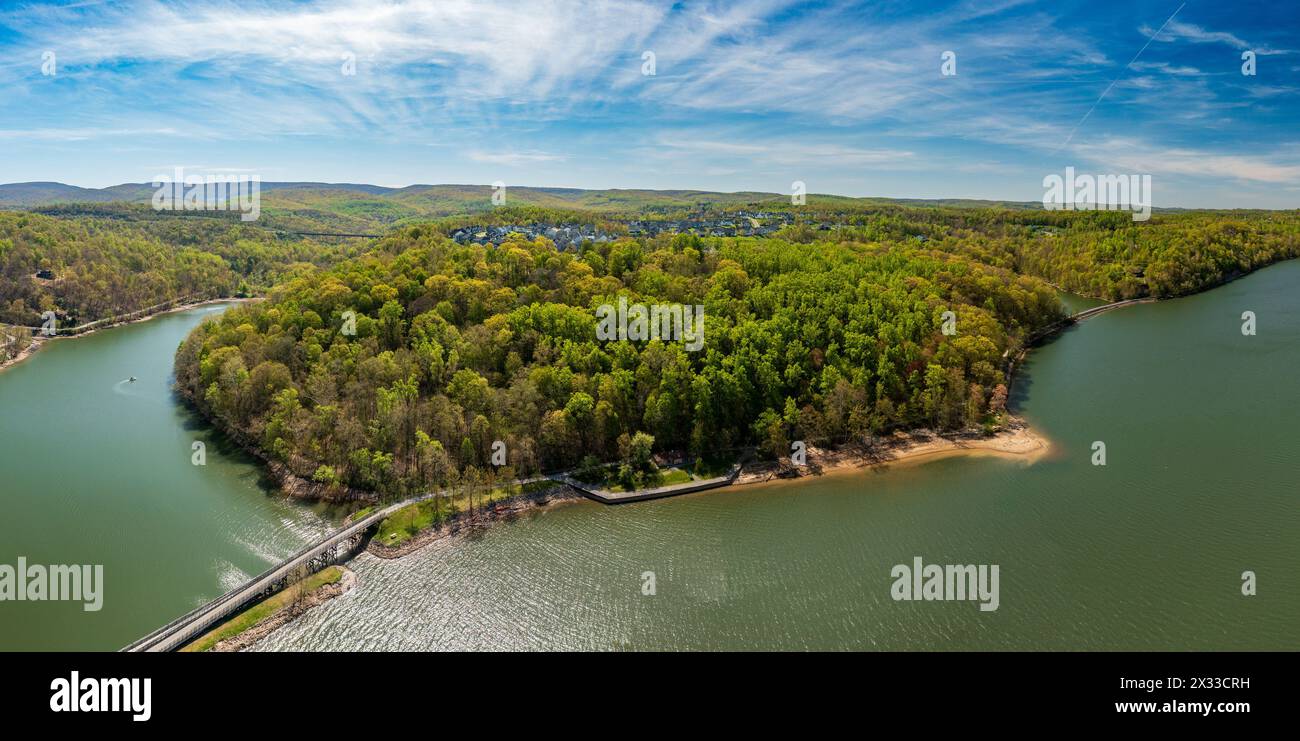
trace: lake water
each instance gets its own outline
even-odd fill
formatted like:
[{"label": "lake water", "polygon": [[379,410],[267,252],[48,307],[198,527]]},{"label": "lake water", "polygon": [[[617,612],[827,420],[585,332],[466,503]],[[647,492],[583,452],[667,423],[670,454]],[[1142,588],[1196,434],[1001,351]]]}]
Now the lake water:
[{"label": "lake water", "polygon": [[[1055,444],[1052,456],[1033,464],[991,457],[941,459],[917,465],[609,507],[583,501],[499,525],[473,538],[446,540],[395,562],[364,555],[352,563],[361,584],[258,644],[260,649],[833,649],[1211,649],[1300,647],[1300,504],[1295,479],[1300,466],[1300,386],[1300,262],[1292,260],[1197,297],[1117,309],[1070,329],[1029,355],[1013,390],[1013,406]],[[0,649],[116,649],[266,567],[337,524],[328,513],[268,495],[256,462],[223,444],[171,394],[171,355],[191,326],[222,307],[205,307],[50,345],[0,377],[0,562],[104,564],[104,610],[86,614],[78,603],[0,602]],[[982,613],[975,602],[896,602],[891,597],[891,568],[920,556],[926,563],[999,565],[999,610]],[[1240,315],[1248,309],[1258,316],[1258,335],[1242,336]],[[1242,596],[1241,577],[1249,569],[1258,576],[1258,595]],[[191,465],[192,442],[207,445],[207,466]],[[1107,466],[1090,465],[1095,440],[1106,444]],[[648,573],[654,574],[655,595],[642,594]]]},{"label": "lake water", "polygon": [[[85,612],[80,602],[0,601],[0,650],[116,649],[249,578],[334,526],[315,510],[267,493],[256,461],[229,446],[176,400],[172,392],[172,358],[181,339],[202,319],[226,308],[214,304],[72,339],[51,341],[27,360],[0,373],[0,563],[15,566],[20,555],[30,564],[101,564],[104,572],[103,608],[97,612]],[[206,445],[206,466],[192,465],[193,442]]]}]

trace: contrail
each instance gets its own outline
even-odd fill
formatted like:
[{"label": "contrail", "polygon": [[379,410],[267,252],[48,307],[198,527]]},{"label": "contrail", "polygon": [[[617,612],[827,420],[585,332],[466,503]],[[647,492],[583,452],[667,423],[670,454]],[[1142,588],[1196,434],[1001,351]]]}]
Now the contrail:
[{"label": "contrail", "polygon": [[1073,127],[1066,141],[1053,152],[1058,152],[1070,143],[1073,137],[1082,124],[1088,119],[1097,106],[1106,96],[1114,86],[1118,82],[1154,39],[1185,6],[1185,1],[1174,12],[1147,41],[1139,51],[1121,71],[1119,75],[1113,80],[1088,110],[1079,122]]}]

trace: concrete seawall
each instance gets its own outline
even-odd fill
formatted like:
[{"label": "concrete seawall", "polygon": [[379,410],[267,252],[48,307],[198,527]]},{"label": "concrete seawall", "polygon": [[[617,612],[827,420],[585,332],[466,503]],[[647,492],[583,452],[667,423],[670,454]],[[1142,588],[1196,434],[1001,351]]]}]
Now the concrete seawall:
[{"label": "concrete seawall", "polygon": [[686,482],[679,484],[627,492],[613,492],[606,490],[594,489],[565,475],[554,479],[572,487],[590,499],[606,504],[621,504],[682,495],[728,486],[734,482],[739,474],[741,467],[738,463],[726,475],[709,479]]}]

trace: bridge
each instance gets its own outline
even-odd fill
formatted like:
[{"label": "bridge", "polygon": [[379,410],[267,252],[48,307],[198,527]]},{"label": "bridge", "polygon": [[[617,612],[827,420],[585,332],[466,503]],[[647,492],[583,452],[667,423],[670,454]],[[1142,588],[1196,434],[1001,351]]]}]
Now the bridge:
[{"label": "bridge", "polygon": [[1104,304],[1077,312],[1058,322],[1030,335],[1023,344],[1027,347],[1040,340],[1058,331],[1066,326],[1117,308],[1130,305],[1157,301],[1159,299],[1152,297],[1143,297]]},{"label": "bridge", "polygon": [[380,234],[358,233],[315,232],[305,231],[276,230],[275,234],[280,235],[307,236],[320,237],[357,238],[366,238],[379,239],[385,235]]},{"label": "bridge", "polygon": [[[448,491],[435,491],[422,494],[382,508],[305,547],[282,562],[206,604],[174,620],[123,648],[122,652],[165,652],[179,649],[230,617],[264,597],[285,587],[292,579],[301,577],[301,568],[311,573],[343,560],[361,544],[367,530],[403,508],[440,496],[448,496]],[[511,485],[523,485],[542,480],[562,481],[553,476],[539,476],[513,481]]]},{"label": "bridge", "polygon": [[281,588],[303,568],[314,571],[337,561],[360,544],[366,531],[403,507],[438,496],[439,491],[411,498],[376,511],[304,548],[286,560],[208,603],[178,618],[121,649],[125,652],[163,652],[176,650],[200,636],[222,621],[264,596]]},{"label": "bridge", "polygon": [[[178,650],[225,620],[263,598],[287,586],[291,580],[302,577],[302,570],[311,573],[343,560],[361,544],[367,530],[405,507],[449,493],[444,491],[434,491],[410,498],[375,511],[303,548],[282,562],[206,604],[181,616],[121,649],[125,652],[164,652]],[[728,485],[734,481],[741,468],[738,463],[724,476],[642,491],[619,493],[589,490],[565,472],[516,480],[511,484],[520,485],[546,480],[569,486],[592,499],[608,504],[671,496]]]}]

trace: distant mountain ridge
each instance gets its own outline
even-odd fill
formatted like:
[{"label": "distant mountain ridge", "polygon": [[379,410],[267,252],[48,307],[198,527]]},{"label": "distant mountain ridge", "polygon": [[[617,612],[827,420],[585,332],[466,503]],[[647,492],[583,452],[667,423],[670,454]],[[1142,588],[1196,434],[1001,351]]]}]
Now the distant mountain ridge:
[{"label": "distant mountain ridge", "polygon": [[[507,192],[510,199],[523,204],[546,207],[615,210],[653,205],[669,207],[687,207],[705,203],[725,205],[788,199],[789,194],[755,191],[725,192],[682,189],[587,189],[558,187],[508,186]],[[398,188],[360,183],[331,183],[307,181],[261,182],[262,193],[273,193],[288,202],[329,195],[377,196],[400,203],[441,199],[454,202],[491,197],[492,186],[461,184],[414,184]],[[103,188],[88,188],[51,181],[0,184],[0,207],[30,207],[68,203],[149,202],[156,189],[151,183],[124,183]],[[914,199],[862,198],[832,195],[817,195],[818,200],[875,201],[905,204],[992,206],[1025,207],[1026,203],[976,199]]]},{"label": "distant mountain ridge", "polygon": [[[394,188],[363,183],[261,182],[260,217],[255,225],[273,230],[378,234],[403,225],[464,216],[486,215],[495,210],[492,186],[460,184],[416,184]],[[611,189],[597,190],[555,187],[507,186],[505,205],[518,208],[588,213],[596,217],[654,213],[679,215],[701,209],[764,209],[791,205],[789,194],[749,191],[727,193],[698,190]],[[49,181],[0,184],[0,209],[36,210],[55,216],[95,216],[133,219],[158,217],[149,207],[156,189],[151,183],[126,183],[96,189]],[[928,200],[916,199],[860,198],[809,193],[808,204],[815,207],[888,207],[1041,208],[1041,204],[957,199]]]},{"label": "distant mountain ridge", "polygon": [[[149,202],[156,189],[151,183],[125,183],[103,188],[86,188],[53,181],[37,181],[16,183],[0,184],[0,206],[17,206],[24,207],[70,203]],[[385,194],[401,189],[365,184],[337,184],[306,182],[265,182],[261,184],[262,191],[271,191],[283,189],[332,190],[373,194]]]}]

